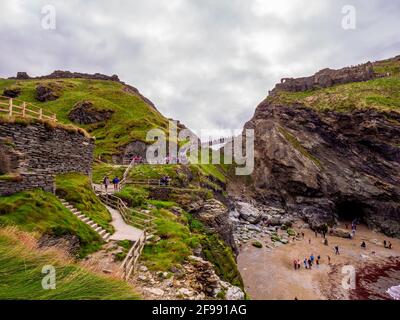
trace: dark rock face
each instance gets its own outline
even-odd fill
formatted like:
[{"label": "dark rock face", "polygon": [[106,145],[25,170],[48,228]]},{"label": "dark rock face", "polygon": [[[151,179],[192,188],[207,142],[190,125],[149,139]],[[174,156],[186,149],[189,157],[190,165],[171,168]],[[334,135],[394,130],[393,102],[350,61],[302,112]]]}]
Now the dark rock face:
[{"label": "dark rock face", "polygon": [[370,226],[391,235],[400,236],[400,117],[398,113],[381,113],[371,110],[354,111],[350,113],[324,112],[317,112],[299,105],[282,106],[272,104],[267,100],[258,105],[254,118],[244,127],[255,130],[255,170],[253,177],[258,201],[278,203],[291,213],[304,218],[315,229],[326,223],[333,225],[337,218],[349,220],[359,217]]},{"label": "dark rock face", "polygon": [[119,79],[117,75],[108,76],[103,74],[98,73],[92,74],[73,72],[67,71],[57,70],[52,73],[48,75],[36,77],[31,77],[25,72],[18,72],[16,77],[10,77],[9,79],[25,80],[32,79],[60,79],[64,78],[65,79],[72,78],[98,80],[103,80],[118,81],[119,83]]},{"label": "dark rock face", "polygon": [[60,247],[64,249],[71,257],[74,257],[78,255],[80,248],[80,241],[78,237],[74,235],[55,236],[44,234],[38,241],[38,247],[41,248],[45,248]]},{"label": "dark rock face", "polygon": [[21,88],[15,87],[11,88],[8,88],[4,89],[3,93],[3,97],[4,96],[11,98],[15,98],[19,96],[21,92]]},{"label": "dark rock face", "polygon": [[110,119],[114,112],[113,110],[102,110],[96,109],[90,101],[82,101],[77,103],[67,116],[72,121],[76,123],[83,124],[91,124],[105,121]]},{"label": "dark rock face", "polygon": [[318,72],[313,76],[294,79],[295,78],[285,78],[272,90],[272,94],[278,91],[298,92],[321,88],[326,88],[338,84],[342,84],[354,82],[360,82],[373,79],[375,76],[372,63],[368,62],[368,63],[353,67],[347,67],[339,70],[325,69]]},{"label": "dark rock face", "polygon": [[60,96],[60,89],[57,85],[51,84],[39,84],[36,88],[36,99],[41,102],[44,102],[57,100]]},{"label": "dark rock face", "polygon": [[221,202],[215,199],[211,199],[205,201],[200,208],[194,214],[196,218],[197,218],[213,231],[219,234],[224,241],[229,246],[233,249],[235,253],[239,253],[237,247],[233,237],[233,227],[229,219],[229,213],[228,208],[224,206]]}]

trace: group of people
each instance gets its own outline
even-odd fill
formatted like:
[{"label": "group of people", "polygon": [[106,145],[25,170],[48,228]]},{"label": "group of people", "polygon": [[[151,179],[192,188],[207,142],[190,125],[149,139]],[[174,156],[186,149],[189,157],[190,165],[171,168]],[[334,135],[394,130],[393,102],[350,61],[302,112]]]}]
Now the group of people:
[{"label": "group of people", "polygon": [[108,192],[108,188],[111,183],[112,182],[115,191],[119,191],[120,187],[120,183],[121,181],[116,175],[111,182],[110,180],[111,179],[107,176],[106,175],[103,179],[103,183],[106,193]]},{"label": "group of people", "polygon": [[168,176],[164,176],[160,178],[160,185],[163,186],[169,186],[171,181],[171,178]]},{"label": "group of people", "polygon": [[[314,264],[318,267],[320,265],[321,261],[321,257],[319,254],[316,258],[314,255],[315,254],[311,254],[309,258],[305,258],[303,261],[304,268],[308,270],[311,270]],[[300,270],[301,268],[301,264],[299,259],[295,259],[293,263],[294,265],[294,269],[296,270]],[[328,255],[328,260],[330,264],[330,258]]]},{"label": "group of people", "polygon": [[140,164],[144,163],[144,160],[142,156],[134,156],[132,159],[132,161],[136,164]]},{"label": "group of people", "polygon": [[390,249],[391,251],[392,247],[392,243],[389,241],[388,243],[385,239],[384,241],[384,246],[386,249]]}]

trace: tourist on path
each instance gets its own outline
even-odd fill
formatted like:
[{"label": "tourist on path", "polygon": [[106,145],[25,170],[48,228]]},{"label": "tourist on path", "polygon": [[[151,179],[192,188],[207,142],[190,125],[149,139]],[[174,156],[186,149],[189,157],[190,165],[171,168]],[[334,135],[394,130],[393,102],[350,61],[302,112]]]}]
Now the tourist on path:
[{"label": "tourist on path", "polygon": [[108,176],[105,176],[103,180],[103,184],[105,188],[106,193],[107,193],[109,184],[110,184],[110,180]]},{"label": "tourist on path", "polygon": [[119,191],[119,187],[120,179],[118,177],[114,177],[113,181],[112,181],[114,186],[114,190],[117,191]]},{"label": "tourist on path", "polygon": [[307,261],[306,257],[303,262],[304,264],[305,269],[308,269]]}]

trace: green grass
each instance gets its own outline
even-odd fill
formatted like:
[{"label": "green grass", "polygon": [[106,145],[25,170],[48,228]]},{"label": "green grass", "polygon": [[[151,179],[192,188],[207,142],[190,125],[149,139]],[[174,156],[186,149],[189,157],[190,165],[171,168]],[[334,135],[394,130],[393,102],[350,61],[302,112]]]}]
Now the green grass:
[{"label": "green grass", "polygon": [[[373,109],[386,112],[393,111],[400,112],[400,73],[392,71],[392,75],[389,77],[380,78],[364,82],[352,83],[341,85],[337,85],[332,87],[304,92],[280,92],[274,97],[268,97],[268,100],[274,104],[281,105],[301,104],[307,107],[320,111],[334,110],[340,112],[346,112],[358,109]],[[395,69],[400,67],[400,61],[399,65],[390,67]]]},{"label": "green grass", "polygon": [[102,242],[98,235],[88,226],[75,217],[72,213],[65,209],[56,197],[50,193],[49,194],[39,189],[19,193],[8,196],[4,196],[0,197],[0,226],[17,226],[22,230],[30,232],[36,232],[41,235],[46,234],[55,236],[74,235],[78,237],[80,242],[80,250],[79,255],[82,257],[99,249]]},{"label": "green grass", "polygon": [[[34,240],[29,234],[23,233],[15,229],[3,228],[0,232],[0,300],[10,299],[27,300],[118,300],[138,299],[138,295],[125,282],[108,277],[95,273],[76,264],[61,256],[59,252],[52,250],[45,251],[36,249]],[[42,287],[42,281],[46,274],[42,274],[42,268],[47,265],[54,266],[56,273],[56,289],[52,290],[44,290]]]},{"label": "green grass", "polygon": [[95,194],[91,188],[89,178],[84,175],[76,173],[67,174],[56,176],[56,185],[57,189],[56,193],[67,201],[84,214],[110,233],[115,232],[111,224],[112,218],[108,211]]},{"label": "green grass", "polygon": [[142,206],[146,201],[147,200],[149,195],[148,191],[143,188],[131,186],[125,186],[123,189],[115,194],[117,196],[126,202],[129,206],[133,208]]},{"label": "green grass", "polygon": [[[20,87],[22,91],[18,99],[32,103],[50,112],[56,113],[59,122],[67,124],[72,122],[68,119],[68,114],[73,108],[76,103],[84,100],[92,102],[95,108],[102,109],[113,110],[114,114],[110,120],[104,123],[89,125],[79,125],[84,128],[92,135],[96,137],[96,146],[95,155],[107,160],[111,160],[111,156],[120,152],[120,148],[134,140],[145,141],[146,134],[150,129],[159,128],[166,131],[168,124],[168,120],[139,97],[133,94],[123,91],[123,85],[119,83],[111,81],[76,79],[44,80],[25,80],[21,81],[0,79],[0,95],[5,87],[16,86]],[[60,88],[61,97],[54,101],[42,103],[35,99],[35,89],[38,83],[57,83]]]}]

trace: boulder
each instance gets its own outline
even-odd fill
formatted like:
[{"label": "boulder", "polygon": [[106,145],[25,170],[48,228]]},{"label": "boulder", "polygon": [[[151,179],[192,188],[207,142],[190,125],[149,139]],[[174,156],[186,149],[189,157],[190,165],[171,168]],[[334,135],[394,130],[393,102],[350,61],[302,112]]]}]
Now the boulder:
[{"label": "boulder", "polygon": [[350,232],[347,230],[342,229],[338,228],[333,228],[329,230],[329,234],[332,236],[343,238],[345,238],[350,239],[351,237],[351,232]]},{"label": "boulder", "polygon": [[237,202],[236,204],[237,210],[239,213],[241,218],[249,222],[249,223],[256,224],[261,221],[262,215],[262,213],[256,208],[252,205],[248,203],[242,202]]},{"label": "boulder", "polygon": [[227,289],[225,297],[226,300],[243,300],[245,299],[245,295],[243,291],[238,287],[235,286],[231,286]]}]

